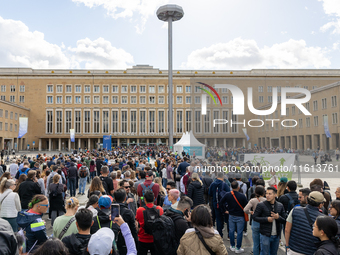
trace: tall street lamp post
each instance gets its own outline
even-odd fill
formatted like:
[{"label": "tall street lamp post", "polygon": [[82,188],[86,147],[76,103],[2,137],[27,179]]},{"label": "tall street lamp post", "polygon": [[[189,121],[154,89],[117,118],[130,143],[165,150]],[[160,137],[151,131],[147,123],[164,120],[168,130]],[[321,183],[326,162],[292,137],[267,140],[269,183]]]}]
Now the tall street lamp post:
[{"label": "tall street lamp post", "polygon": [[156,13],[158,18],[163,21],[168,22],[168,77],[169,97],[169,101],[168,99],[169,105],[169,146],[171,151],[173,151],[173,97],[172,66],[172,22],[175,21],[179,20],[183,17],[184,13],[182,7],[181,7],[177,5],[170,4],[159,7],[159,8]]}]

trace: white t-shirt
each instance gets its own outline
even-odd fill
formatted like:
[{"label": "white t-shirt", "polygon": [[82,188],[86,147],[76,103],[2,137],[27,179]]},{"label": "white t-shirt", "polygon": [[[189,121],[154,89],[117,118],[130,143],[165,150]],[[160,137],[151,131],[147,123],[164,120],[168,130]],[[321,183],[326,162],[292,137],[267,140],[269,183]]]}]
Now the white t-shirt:
[{"label": "white t-shirt", "polygon": [[162,177],[163,179],[167,179],[167,173],[166,168],[163,168],[162,171]]}]

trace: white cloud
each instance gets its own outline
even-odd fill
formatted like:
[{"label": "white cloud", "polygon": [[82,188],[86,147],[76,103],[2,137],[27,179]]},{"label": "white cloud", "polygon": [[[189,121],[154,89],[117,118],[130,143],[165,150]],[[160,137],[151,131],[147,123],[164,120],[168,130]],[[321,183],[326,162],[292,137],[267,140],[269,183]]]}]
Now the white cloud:
[{"label": "white cloud", "polygon": [[283,35],[288,33],[286,32],[288,31],[281,31],[281,35],[282,33]]},{"label": "white cloud", "polygon": [[326,50],[319,47],[307,47],[305,40],[296,40],[290,39],[289,41],[272,45],[271,47],[265,46],[261,48],[258,46],[255,40],[246,40],[239,38],[233,40],[226,43],[219,43],[214,45],[193,51],[188,57],[187,62],[182,63],[182,68],[191,69],[242,69],[265,68],[321,68],[330,67],[331,63],[329,59],[325,56],[327,52]]},{"label": "white cloud", "polygon": [[332,33],[333,34],[340,33],[340,1],[338,0],[318,0],[323,2],[323,8],[325,13],[330,16],[336,19],[334,20],[329,22],[322,26],[320,29],[322,32],[326,32],[328,30],[333,28]]},{"label": "white cloud", "polygon": [[145,25],[148,19],[151,15],[155,15],[157,8],[162,5],[167,3],[170,0],[109,0],[111,1],[105,0],[71,0],[76,3],[81,3],[90,8],[101,6],[107,10],[108,15],[115,19],[122,18],[130,18],[138,15],[138,21],[135,27],[137,32],[138,33],[142,33],[145,28]]},{"label": "white cloud", "polygon": [[339,48],[339,42],[335,42],[337,43],[333,43],[333,45],[332,49],[334,50],[338,50]]},{"label": "white cloud", "polygon": [[62,69],[75,68],[87,68],[91,69],[110,68],[124,69],[134,63],[132,55],[122,49],[118,49],[112,46],[110,42],[102,38],[92,41],[88,38],[77,41],[77,47],[73,48],[68,46],[67,50],[63,41],[60,46],[47,42],[44,38],[44,34],[37,31],[31,32],[23,22],[0,18],[0,36],[3,40],[0,40],[0,66],[9,67],[29,67],[37,69],[50,68]]},{"label": "white cloud", "polygon": [[70,63],[61,48],[57,45],[47,42],[44,38],[44,34],[37,31],[31,32],[27,26],[22,22],[9,19],[4,19],[0,16],[0,65],[3,66],[24,67],[41,68],[68,68]]},{"label": "white cloud", "polygon": [[312,31],[311,34],[314,35],[315,33],[315,31]]},{"label": "white cloud", "polygon": [[107,68],[120,69],[124,69],[134,63],[133,56],[122,49],[118,49],[112,46],[110,42],[102,38],[99,38],[93,41],[88,38],[77,40],[77,47],[73,48],[69,47],[68,50],[75,54],[74,57],[75,62],[85,63],[85,69],[100,69]]}]

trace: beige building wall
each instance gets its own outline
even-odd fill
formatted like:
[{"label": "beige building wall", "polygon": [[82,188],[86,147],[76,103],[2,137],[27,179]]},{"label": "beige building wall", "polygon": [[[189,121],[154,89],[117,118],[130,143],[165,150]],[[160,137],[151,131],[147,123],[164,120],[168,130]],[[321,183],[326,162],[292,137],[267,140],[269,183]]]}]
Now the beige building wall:
[{"label": "beige building wall", "polygon": [[[27,68],[12,69],[8,68],[0,68],[0,85],[7,87],[0,91],[2,99],[30,109],[27,145],[35,141],[37,148],[55,150],[83,147],[94,149],[102,142],[103,135],[112,135],[114,145],[168,143],[168,114],[167,71],[156,69],[150,66],[138,66],[125,70],[35,70]],[[209,146],[248,147],[241,125],[234,128],[222,125],[213,128],[213,118],[233,118],[233,96],[230,91],[218,90],[224,106],[213,104],[211,99],[208,105],[209,118],[201,115],[201,102],[195,100],[205,93],[195,87],[201,85],[196,82],[204,82],[212,86],[216,84],[229,84],[238,85],[247,99],[247,88],[252,86],[254,107],[260,109],[271,103],[273,87],[299,87],[314,91],[310,104],[311,109],[313,100],[318,100],[318,110],[312,113],[310,127],[306,127],[306,117],[296,109],[295,116],[289,114],[289,118],[302,119],[303,126],[289,129],[278,127],[247,128],[251,146],[281,146],[301,149],[316,148],[317,144],[331,148],[338,146],[339,121],[332,123],[335,113],[339,106],[331,106],[331,95],[339,95],[338,85],[327,90],[317,91],[322,87],[339,81],[340,73],[336,70],[261,70],[239,71],[198,71],[184,70],[174,72],[174,120],[174,135],[175,141],[181,138],[183,132],[192,130],[199,140]],[[323,114],[327,114],[330,122],[329,127],[335,138],[331,143],[325,137],[321,118]],[[239,122],[244,119],[259,118],[250,114],[245,100],[245,116],[234,116],[235,120]],[[75,143],[70,142],[69,128],[77,129]],[[327,108],[322,110],[321,99],[327,97]],[[319,122],[318,126],[313,127],[313,117],[318,114]],[[57,120],[59,112],[63,112],[60,121]],[[86,122],[87,112],[90,112],[90,120]],[[95,120],[97,112],[99,112],[99,119]],[[136,112],[135,122],[131,120]],[[143,116],[145,111],[145,131]],[[281,112],[277,109],[278,119]],[[116,120],[114,113],[119,112]],[[107,120],[103,117],[108,113]],[[11,90],[14,85],[15,91]]]},{"label": "beige building wall", "polygon": [[19,126],[19,117],[29,117],[30,110],[24,107],[6,101],[0,100],[0,150],[5,149],[12,149],[21,150],[25,148],[26,144],[26,139],[27,135],[22,138],[18,138]]}]

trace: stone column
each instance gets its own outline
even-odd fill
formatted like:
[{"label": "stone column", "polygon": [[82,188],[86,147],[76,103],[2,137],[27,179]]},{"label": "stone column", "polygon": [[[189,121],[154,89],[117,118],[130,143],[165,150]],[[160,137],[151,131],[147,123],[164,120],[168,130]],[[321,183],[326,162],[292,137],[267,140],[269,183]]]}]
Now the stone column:
[{"label": "stone column", "polygon": [[49,138],[49,146],[48,151],[51,151],[51,140],[53,139]]},{"label": "stone column", "polygon": [[217,144],[217,140],[218,139],[214,138],[214,145],[216,148]]},{"label": "stone column", "polygon": [[39,145],[38,150],[41,151],[42,149],[42,140],[43,139],[39,138]]},{"label": "stone column", "polygon": [[62,145],[61,138],[58,138],[58,150],[61,151],[62,149]]},{"label": "stone column", "polygon": [[130,138],[127,138],[127,146],[129,146],[130,142]]},{"label": "stone column", "polygon": [[149,145],[149,139],[148,137],[146,143],[147,141],[147,145]]},{"label": "stone column", "polygon": [[91,140],[92,139],[88,138],[88,144],[87,148],[90,152],[91,148]]},{"label": "stone column", "polygon": [[120,146],[120,138],[117,138],[117,146]]},{"label": "stone column", "polygon": [[139,146],[139,138],[137,138],[137,146]]},{"label": "stone column", "polygon": [[71,151],[71,140],[72,139],[68,138],[68,150]]},{"label": "stone column", "polygon": [[246,139],[245,138],[241,139],[243,140],[243,147],[246,148]]},{"label": "stone column", "polygon": [[233,148],[236,148],[236,138],[233,138]]},{"label": "stone column", "polygon": [[227,146],[227,139],[226,138],[222,139],[224,140],[224,148],[228,147]]},{"label": "stone column", "polygon": [[81,148],[81,138],[78,138],[78,148],[77,149]]}]

